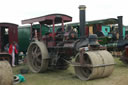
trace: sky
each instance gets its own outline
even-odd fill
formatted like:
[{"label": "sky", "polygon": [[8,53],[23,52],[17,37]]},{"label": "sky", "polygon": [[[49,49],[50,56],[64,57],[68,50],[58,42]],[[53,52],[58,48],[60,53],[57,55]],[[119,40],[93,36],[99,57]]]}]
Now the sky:
[{"label": "sky", "polygon": [[86,5],[86,20],[89,21],[102,19],[111,18],[117,18],[117,16],[123,16],[123,23],[124,25],[128,25],[128,5],[127,0],[1,0],[0,5],[0,22],[8,22],[17,24],[21,26],[22,26],[21,21],[22,20],[36,17],[48,15],[47,14],[59,13],[64,14],[71,16],[72,16],[73,20],[72,22],[79,22],[79,8],[78,10],[79,5]]}]

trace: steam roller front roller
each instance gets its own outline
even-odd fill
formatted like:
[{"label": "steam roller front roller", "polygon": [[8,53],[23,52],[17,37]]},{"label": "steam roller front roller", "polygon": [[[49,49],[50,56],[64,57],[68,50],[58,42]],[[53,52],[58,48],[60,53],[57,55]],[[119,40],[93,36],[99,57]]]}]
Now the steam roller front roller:
[{"label": "steam roller front roller", "polygon": [[99,78],[108,76],[113,72],[114,66],[114,60],[112,56],[108,51],[104,50],[100,50],[98,51],[93,51],[83,52],[83,56],[81,61],[80,57],[81,59],[81,55],[79,54],[76,55],[76,58],[74,67],[76,75],[82,80],[87,80]]},{"label": "steam roller front roller", "polygon": [[12,69],[9,63],[7,62],[9,61],[0,61],[0,85],[13,85],[13,74]]},{"label": "steam roller front roller", "polygon": [[37,73],[41,72],[45,72],[47,70],[48,66],[49,59],[48,61],[49,58],[47,49],[44,43],[43,42],[35,41],[36,42],[32,42],[29,46],[27,52],[28,52],[27,57],[27,62],[29,67],[31,71]]}]

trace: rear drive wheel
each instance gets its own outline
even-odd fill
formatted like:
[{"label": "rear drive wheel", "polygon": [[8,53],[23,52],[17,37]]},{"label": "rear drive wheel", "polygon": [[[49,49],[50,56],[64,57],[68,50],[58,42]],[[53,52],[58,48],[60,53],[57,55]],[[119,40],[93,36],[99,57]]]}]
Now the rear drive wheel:
[{"label": "rear drive wheel", "polygon": [[48,60],[49,56],[48,58],[48,52],[46,47],[44,43],[43,42],[35,41],[36,42],[32,42],[29,46],[27,52],[28,52],[27,57],[27,62],[29,67],[32,72],[37,72],[35,73],[42,72],[43,72],[47,70],[48,66]]}]

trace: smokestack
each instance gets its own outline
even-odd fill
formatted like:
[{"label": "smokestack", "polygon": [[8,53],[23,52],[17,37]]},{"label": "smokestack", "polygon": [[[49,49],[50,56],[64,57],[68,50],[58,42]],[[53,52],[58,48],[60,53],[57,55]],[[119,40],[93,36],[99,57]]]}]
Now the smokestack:
[{"label": "smokestack", "polygon": [[80,29],[79,27],[80,31],[80,37],[85,37],[85,12],[86,6],[85,5],[81,5],[79,6],[80,16],[79,14],[80,20]]},{"label": "smokestack", "polygon": [[119,40],[123,40],[123,27],[122,16],[118,16],[118,24],[119,36]]}]

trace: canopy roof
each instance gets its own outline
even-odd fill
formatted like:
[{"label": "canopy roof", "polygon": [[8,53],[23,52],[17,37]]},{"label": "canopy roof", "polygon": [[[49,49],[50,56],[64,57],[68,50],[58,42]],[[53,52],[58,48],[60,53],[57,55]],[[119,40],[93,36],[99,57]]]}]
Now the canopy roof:
[{"label": "canopy roof", "polygon": [[13,23],[1,22],[0,25],[0,27],[7,27],[14,26],[18,27],[18,25]]},{"label": "canopy roof", "polygon": [[38,17],[24,20],[22,20],[22,24],[30,24],[36,22],[38,22],[42,24],[52,25],[53,24],[53,20],[55,20],[54,24],[57,24],[62,23],[62,19],[64,23],[65,22],[69,22],[72,21],[72,17],[64,14],[49,14],[49,15]]},{"label": "canopy roof", "polygon": [[[96,20],[90,21],[88,21],[84,24],[89,25],[100,24],[104,25],[113,24],[117,24],[118,23],[118,19],[114,18],[109,18],[107,19]],[[76,26],[81,25],[78,23],[71,23],[67,25]]]},{"label": "canopy roof", "polygon": [[87,24],[117,24],[117,22],[118,24],[117,19],[113,18],[107,18],[109,19],[104,19],[91,21],[88,21]]}]

